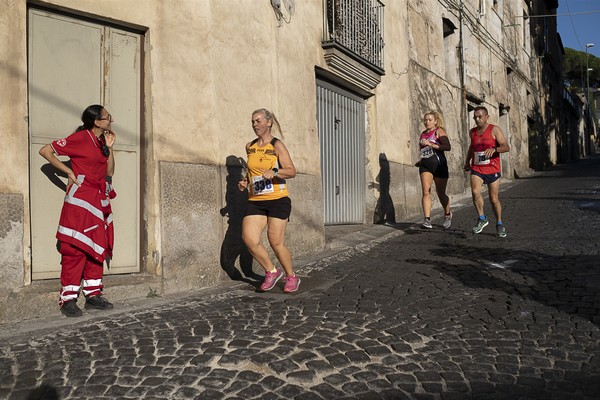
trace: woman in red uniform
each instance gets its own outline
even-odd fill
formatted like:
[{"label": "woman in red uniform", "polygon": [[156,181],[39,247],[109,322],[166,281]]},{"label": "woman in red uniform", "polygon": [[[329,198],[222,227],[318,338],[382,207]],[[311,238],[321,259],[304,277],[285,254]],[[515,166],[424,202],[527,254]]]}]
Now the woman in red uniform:
[{"label": "woman in red uniform", "polygon": [[447,135],[444,129],[442,117],[437,111],[429,111],[423,115],[423,122],[425,129],[420,136],[420,160],[417,164],[419,167],[419,171],[422,189],[422,205],[424,216],[422,227],[428,229],[433,229],[430,217],[432,204],[431,197],[431,188],[434,181],[437,194],[445,214],[443,225],[445,229],[451,227],[452,215],[450,208],[450,200],[446,193],[447,183],[449,176],[448,164],[444,152],[452,149]]},{"label": "woman in red uniform", "polygon": [[[68,317],[82,316],[82,311],[77,305],[77,299],[82,286],[86,300],[85,309],[112,309],[113,305],[102,296],[103,263],[106,259],[108,265],[112,256],[113,242],[113,227],[110,200],[116,196],[111,184],[115,166],[113,151],[116,136],[111,130],[112,117],[102,105],[91,105],[85,109],[81,117],[83,124],[71,135],[63,139],[56,140],[40,149],[39,154],[68,177],[67,189],[56,236],[58,240],[58,249],[61,255],[61,289],[59,302],[62,312]],[[68,156],[71,168],[59,160],[57,156]]]},{"label": "woman in red uniform", "polygon": [[[296,170],[286,147],[281,140],[274,137],[271,132],[274,123],[280,134],[281,129],[276,117],[269,111],[265,109],[260,109],[252,112],[252,126],[257,138],[245,146],[248,159],[248,171],[246,179],[240,181],[238,185],[240,190],[248,189],[249,200],[246,214],[242,223],[242,237],[251,254],[265,270],[265,279],[260,289],[266,291],[271,290],[286,272],[284,292],[288,293],[297,291],[301,280],[294,274],[291,253],[284,244],[285,233],[291,210],[291,201],[288,195],[286,180],[296,176]],[[266,227],[270,246],[284,271],[277,269],[271,260],[266,249],[262,243],[261,236]]]}]

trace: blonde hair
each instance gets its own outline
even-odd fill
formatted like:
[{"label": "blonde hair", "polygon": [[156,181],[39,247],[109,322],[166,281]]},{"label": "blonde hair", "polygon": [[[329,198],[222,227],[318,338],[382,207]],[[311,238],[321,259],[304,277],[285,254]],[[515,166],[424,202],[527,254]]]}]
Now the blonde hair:
[{"label": "blonde hair", "polygon": [[252,112],[252,116],[256,115],[254,114],[262,113],[264,116],[268,121],[272,121],[271,129],[272,129],[274,125],[278,132],[281,136],[282,137],[284,137],[283,131],[280,124],[275,115],[275,114],[268,110],[264,108],[260,108]]},{"label": "blonde hair", "polygon": [[428,115],[432,115],[437,120],[436,127],[439,128],[445,129],[443,118],[441,114],[440,113],[436,111],[431,110],[427,112],[422,116],[424,117]]}]

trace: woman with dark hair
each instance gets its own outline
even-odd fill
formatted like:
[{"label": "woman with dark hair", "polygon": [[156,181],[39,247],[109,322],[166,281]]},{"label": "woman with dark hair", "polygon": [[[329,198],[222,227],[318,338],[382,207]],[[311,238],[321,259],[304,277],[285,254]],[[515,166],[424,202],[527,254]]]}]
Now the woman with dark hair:
[{"label": "woman with dark hair", "polygon": [[[103,264],[105,260],[108,266],[112,257],[113,237],[112,213],[110,200],[116,196],[111,184],[115,166],[113,147],[116,137],[111,129],[112,117],[102,105],[91,105],[85,109],[81,117],[83,125],[68,137],[51,142],[40,149],[39,154],[68,177],[65,200],[63,205],[56,236],[58,240],[57,247],[61,255],[61,288],[59,302],[62,313],[68,317],[82,316],[82,311],[77,305],[77,300],[81,287],[86,298],[85,309],[112,309],[113,305],[102,296]],[[57,156],[69,156],[71,168],[60,161]]]},{"label": "woman with dark hair", "polygon": [[[282,133],[279,123],[273,113],[265,109],[258,109],[252,113],[252,126],[257,138],[246,144],[248,173],[246,179],[239,181],[238,188],[243,191],[247,188],[249,198],[247,210],[242,223],[242,238],[248,249],[257,262],[265,269],[265,279],[261,286],[262,291],[270,291],[285,274],[285,283],[283,291],[289,293],[297,291],[301,280],[294,274],[291,254],[284,243],[285,233],[291,210],[291,200],[288,196],[286,180],[296,177],[296,170],[289,153],[283,142],[272,135],[273,124],[279,133]],[[266,227],[270,246],[284,271],[278,270],[271,260],[268,253],[261,240],[262,234]]]}]

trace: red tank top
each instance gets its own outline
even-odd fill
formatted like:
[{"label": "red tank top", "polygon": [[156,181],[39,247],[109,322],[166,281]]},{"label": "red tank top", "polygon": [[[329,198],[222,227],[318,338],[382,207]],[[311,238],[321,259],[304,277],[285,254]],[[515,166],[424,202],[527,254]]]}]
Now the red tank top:
[{"label": "red tank top", "polygon": [[485,158],[483,152],[487,149],[497,147],[497,140],[493,137],[492,132],[494,125],[489,124],[485,131],[480,136],[477,132],[477,127],[470,130],[471,139],[471,144],[473,153],[472,156],[471,170],[483,174],[493,174],[501,172],[501,165],[499,153],[495,153],[491,158]]}]

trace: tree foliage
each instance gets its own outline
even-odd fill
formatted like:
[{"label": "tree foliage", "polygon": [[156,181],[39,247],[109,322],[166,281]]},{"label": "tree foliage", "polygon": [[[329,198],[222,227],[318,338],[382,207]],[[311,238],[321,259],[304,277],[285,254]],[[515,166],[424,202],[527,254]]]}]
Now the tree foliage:
[{"label": "tree foliage", "polygon": [[583,51],[580,51],[569,48],[565,48],[565,55],[563,61],[563,78],[571,87],[584,88],[586,87],[586,55],[587,57],[587,68],[592,68],[593,70],[589,72],[589,82],[590,88],[598,88],[600,85],[600,58],[594,56]]}]

